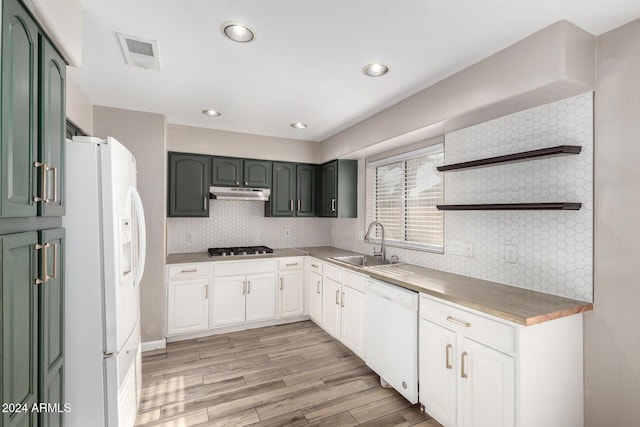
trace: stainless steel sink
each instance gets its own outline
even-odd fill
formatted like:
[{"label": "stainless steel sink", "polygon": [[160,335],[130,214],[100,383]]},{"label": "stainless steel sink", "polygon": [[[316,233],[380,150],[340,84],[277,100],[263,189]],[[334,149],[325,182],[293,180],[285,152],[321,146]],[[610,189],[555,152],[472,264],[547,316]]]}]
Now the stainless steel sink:
[{"label": "stainless steel sink", "polygon": [[381,258],[368,255],[358,255],[360,256],[355,256],[333,257],[332,259],[359,267],[363,267],[390,264],[390,261],[381,259]]}]

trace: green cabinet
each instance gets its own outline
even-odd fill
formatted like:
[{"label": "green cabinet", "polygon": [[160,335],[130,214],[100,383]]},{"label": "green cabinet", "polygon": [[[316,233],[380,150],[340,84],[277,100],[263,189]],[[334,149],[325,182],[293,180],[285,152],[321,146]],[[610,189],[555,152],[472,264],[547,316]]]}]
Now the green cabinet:
[{"label": "green cabinet", "polygon": [[2,4],[2,43],[1,66],[2,71],[1,132],[0,164],[1,168],[0,205],[0,217],[60,216],[64,214],[63,193],[64,186],[65,88],[66,63],[41,31],[27,10],[16,0],[5,0]]},{"label": "green cabinet", "polygon": [[273,175],[272,188],[269,202],[265,203],[265,215],[276,217],[295,217],[316,216],[315,211],[315,182],[316,166],[308,164],[299,164],[284,162],[273,162]]},{"label": "green cabinet", "polygon": [[269,188],[271,184],[272,165],[270,161],[249,159],[245,159],[224,157],[212,157],[212,164],[211,185],[225,187],[246,187]]},{"label": "green cabinet", "polygon": [[[63,276],[64,256],[64,229],[51,229],[40,231],[40,257],[46,256],[46,262],[40,262],[41,269],[46,267],[46,271],[40,270],[39,277],[46,279],[46,283],[38,285],[39,295],[39,350],[38,354],[39,376],[39,386],[38,401],[64,404],[63,392],[64,382],[64,284]],[[47,411],[40,414],[42,426],[63,426],[63,411]]]},{"label": "green cabinet", "polygon": [[339,159],[321,165],[318,170],[317,197],[316,196],[318,216],[328,217],[357,218],[357,160],[349,160]]},{"label": "green cabinet", "polygon": [[34,198],[36,189],[34,165],[36,154],[38,131],[38,27],[29,14],[17,0],[4,0],[2,4],[2,53],[1,57],[2,79],[1,126],[1,176],[2,180],[1,193],[0,215],[7,217],[20,217],[37,216],[37,207]]},{"label": "green cabinet", "polygon": [[35,426],[37,414],[30,411],[32,405],[39,400],[38,389],[38,289],[35,281],[37,270],[37,260],[35,248],[37,242],[37,232],[29,232],[0,237],[1,246],[0,267],[1,272],[0,293],[2,315],[1,320],[2,339],[1,344],[2,364],[0,376],[1,391],[0,402],[9,404],[20,405],[29,410],[23,412],[11,411],[1,411],[2,425],[7,427],[20,426]]},{"label": "green cabinet", "polygon": [[191,154],[169,152],[169,174],[168,217],[205,217],[209,215],[209,190],[211,163],[211,156]]}]

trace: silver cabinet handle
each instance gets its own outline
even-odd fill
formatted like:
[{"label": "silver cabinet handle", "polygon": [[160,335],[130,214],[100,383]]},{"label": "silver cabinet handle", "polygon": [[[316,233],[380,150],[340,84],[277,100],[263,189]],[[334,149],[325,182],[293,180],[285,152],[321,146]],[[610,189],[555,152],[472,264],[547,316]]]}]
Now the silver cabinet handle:
[{"label": "silver cabinet handle", "polygon": [[236,181],[236,185],[239,186],[240,184],[240,182],[238,181]]},{"label": "silver cabinet handle", "polygon": [[245,181],[244,185],[247,186],[248,186],[248,181]]},{"label": "silver cabinet handle", "polygon": [[467,352],[463,352],[461,356],[461,378],[468,378],[468,374],[466,371],[465,363],[465,359],[467,359],[468,355],[468,353]]},{"label": "silver cabinet handle", "polygon": [[297,210],[300,211],[301,209],[301,201],[302,200],[298,199],[297,204]]},{"label": "silver cabinet handle", "polygon": [[204,288],[205,290],[205,299],[208,299],[208,287],[206,284]]},{"label": "silver cabinet handle", "polygon": [[290,210],[293,211],[294,209],[294,200],[290,200]]},{"label": "silver cabinet handle", "polygon": [[251,282],[249,281],[247,281],[247,294],[250,294],[251,290]]},{"label": "silver cabinet handle", "polygon": [[193,273],[197,272],[197,269],[193,268],[195,269],[183,270],[185,269],[181,270],[181,273]]},{"label": "silver cabinet handle", "polygon": [[[57,278],[58,274],[58,256],[59,246],[56,242],[56,244],[53,244],[53,273],[50,277],[49,275],[48,278]],[[45,253],[46,255],[46,250]]]},{"label": "silver cabinet handle", "polygon": [[203,203],[203,210],[205,210],[206,212],[207,208],[207,202],[208,198],[206,197],[204,197],[203,200],[204,200]]},{"label": "silver cabinet handle", "polygon": [[319,294],[321,293],[320,288],[320,283],[322,282],[318,281],[317,280],[316,293]]},{"label": "silver cabinet handle", "polygon": [[50,277],[47,273],[48,268],[47,263],[47,249],[51,246],[49,243],[43,244],[45,245],[36,244],[35,247],[36,250],[42,250],[41,257],[41,263],[42,277],[36,277],[35,282],[33,282],[37,285],[46,283]]},{"label": "silver cabinet handle", "polygon": [[248,282],[244,281],[242,282],[243,284],[243,289],[242,293],[243,295],[247,293],[246,290],[246,283]]},{"label": "silver cabinet handle", "polygon": [[311,264],[312,267],[314,268],[318,268],[319,266],[315,264]]},{"label": "silver cabinet handle", "polygon": [[450,359],[450,351],[452,350],[452,346],[451,344],[447,344],[445,348],[446,356],[446,369],[448,370],[452,369],[452,365]]},{"label": "silver cabinet handle", "polygon": [[336,305],[339,305],[340,303],[340,290],[337,290],[336,293]]},{"label": "silver cabinet handle", "polygon": [[[57,202],[58,200],[58,174],[57,170],[58,168],[45,165],[44,173],[46,174],[50,171],[52,172],[53,180],[53,198],[51,198],[47,197],[44,201],[46,203]],[[43,193],[43,197],[44,195],[46,193]],[[46,185],[46,179],[44,182],[45,182]]]},{"label": "silver cabinet handle", "polygon": [[280,278],[280,290],[283,290],[283,278]]},{"label": "silver cabinet handle", "polygon": [[38,202],[46,202],[47,200],[46,194],[47,180],[47,165],[44,163],[35,161],[33,165],[37,169],[42,167],[42,172],[40,176],[41,182],[41,191],[40,195],[34,196],[33,201]]},{"label": "silver cabinet handle", "polygon": [[461,321],[454,318],[450,316],[449,316],[445,319],[448,321],[455,324],[466,328],[470,328],[471,326],[471,324],[470,323]]},{"label": "silver cabinet handle", "polygon": [[334,197],[331,202],[331,206],[332,212],[335,212],[336,210],[336,200]]},{"label": "silver cabinet handle", "polygon": [[296,266],[299,264],[297,263],[289,263],[285,265],[288,267]]},{"label": "silver cabinet handle", "polygon": [[341,297],[341,307],[344,307],[345,305],[345,294],[346,293],[342,292]]}]

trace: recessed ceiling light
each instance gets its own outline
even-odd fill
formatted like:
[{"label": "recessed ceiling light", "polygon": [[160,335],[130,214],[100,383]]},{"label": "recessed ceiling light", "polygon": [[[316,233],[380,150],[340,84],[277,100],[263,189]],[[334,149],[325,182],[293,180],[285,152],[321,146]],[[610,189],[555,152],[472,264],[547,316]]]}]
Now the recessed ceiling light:
[{"label": "recessed ceiling light", "polygon": [[390,66],[386,64],[380,63],[373,63],[366,65],[363,69],[363,73],[368,76],[373,77],[377,77],[382,76],[386,74],[390,71]]},{"label": "recessed ceiling light", "polygon": [[228,38],[232,40],[237,42],[244,43],[252,41],[255,37],[255,32],[247,26],[243,24],[232,22],[227,22],[221,25],[221,29],[222,33]]},{"label": "recessed ceiling light", "polygon": [[302,129],[307,128],[307,125],[301,122],[293,122],[295,123],[291,123],[290,126],[297,129]]},{"label": "recessed ceiling light", "polygon": [[211,109],[204,109],[206,110],[202,110],[202,114],[213,117],[217,117],[221,115],[222,114],[218,111]]}]

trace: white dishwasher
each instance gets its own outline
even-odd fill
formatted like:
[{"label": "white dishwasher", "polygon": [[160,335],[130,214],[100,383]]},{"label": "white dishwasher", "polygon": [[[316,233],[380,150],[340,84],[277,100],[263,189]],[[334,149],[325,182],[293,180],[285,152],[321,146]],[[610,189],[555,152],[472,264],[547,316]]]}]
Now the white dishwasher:
[{"label": "white dishwasher", "polygon": [[386,382],[412,403],[418,403],[418,312],[419,298],[418,293],[401,287],[369,278],[367,285],[366,306],[366,364],[380,376],[382,383]]}]

